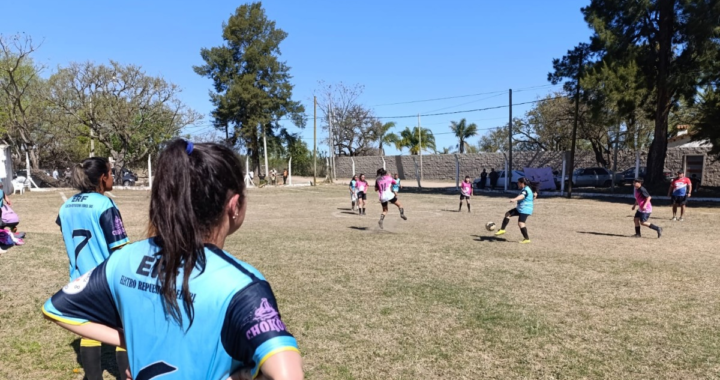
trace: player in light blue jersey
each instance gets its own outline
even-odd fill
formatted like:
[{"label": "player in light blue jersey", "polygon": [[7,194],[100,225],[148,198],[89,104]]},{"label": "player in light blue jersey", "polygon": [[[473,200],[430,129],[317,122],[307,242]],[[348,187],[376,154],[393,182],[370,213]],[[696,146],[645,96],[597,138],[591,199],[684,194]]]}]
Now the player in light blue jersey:
[{"label": "player in light blue jersey", "polygon": [[526,224],[527,218],[532,215],[534,207],[534,200],[537,196],[537,184],[532,184],[527,178],[523,177],[518,179],[518,187],[520,190],[520,194],[509,202],[517,202],[517,207],[507,212],[502,223],[502,228],[495,233],[496,236],[502,235],[506,233],[505,229],[509,223],[511,217],[518,216],[518,225],[523,236],[523,240],[520,243],[526,244],[531,242],[527,231]]},{"label": "player in light blue jersey", "polygon": [[[88,273],[108,258],[113,251],[129,242],[120,213],[113,201],[103,194],[113,189],[113,180],[110,166],[104,158],[94,157],[85,160],[74,168],[72,179],[73,186],[81,192],[68,199],[61,207],[56,222],[60,227],[69,259],[70,281],[75,280]],[[82,338],[80,346],[80,358],[88,380],[102,380],[101,353],[101,343],[97,340]],[[128,364],[127,352],[121,348],[117,348],[116,357],[122,380]]]},{"label": "player in light blue jersey", "polygon": [[110,344],[120,344],[128,348],[131,375],[134,380],[166,379],[192,379],[224,380],[231,376],[262,376],[278,380],[303,379],[302,363],[297,343],[281,319],[277,302],[269,283],[255,268],[237,259],[222,249],[227,236],[238,230],[244,221],[246,206],[245,190],[241,162],[232,150],[220,144],[193,144],[179,139],[169,144],[159,157],[150,202],[150,238],[124,247],[95,269],[72,282],[50,298],[42,308],[46,316],[68,330]]}]

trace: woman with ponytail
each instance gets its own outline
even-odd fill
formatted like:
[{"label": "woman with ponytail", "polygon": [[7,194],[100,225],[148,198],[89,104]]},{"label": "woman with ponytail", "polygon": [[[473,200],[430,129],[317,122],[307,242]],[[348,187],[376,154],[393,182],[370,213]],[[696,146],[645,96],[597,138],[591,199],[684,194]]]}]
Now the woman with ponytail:
[{"label": "woman with ponytail", "polygon": [[[92,157],[75,166],[72,175],[72,184],[80,192],[67,200],[60,209],[56,223],[60,226],[69,260],[70,281],[76,281],[84,275],[89,273],[119,248],[129,242],[119,210],[111,199],[105,196],[105,192],[113,190],[113,180],[108,162],[104,158]],[[80,360],[88,380],[102,380],[101,353],[101,344],[98,340],[83,338],[80,344]],[[116,357],[122,380],[128,365],[127,352],[121,348],[116,348]]]},{"label": "woman with ponytail", "polygon": [[161,376],[168,379],[206,379],[213,380],[261,378],[278,379],[303,379],[303,373],[297,343],[282,321],[273,291],[260,272],[223,250],[227,237],[238,230],[244,221],[246,204],[242,165],[235,153],[223,145],[210,143],[196,144],[182,140],[176,140],[169,143],[159,157],[151,194],[148,239],[127,246],[89,273],[64,288],[45,303],[43,311],[52,320],[70,331],[108,343],[127,346],[133,380],[144,380]]},{"label": "woman with ponytail", "polygon": [[511,217],[518,216],[518,225],[523,236],[523,240],[520,243],[526,244],[531,242],[527,231],[526,224],[527,219],[533,212],[534,204],[534,200],[537,196],[537,183],[532,183],[527,178],[523,177],[518,179],[518,188],[521,190],[519,195],[511,200],[510,203],[517,202],[517,207],[507,212],[504,218],[501,229],[494,233],[497,237],[506,233],[505,229],[509,223]]}]

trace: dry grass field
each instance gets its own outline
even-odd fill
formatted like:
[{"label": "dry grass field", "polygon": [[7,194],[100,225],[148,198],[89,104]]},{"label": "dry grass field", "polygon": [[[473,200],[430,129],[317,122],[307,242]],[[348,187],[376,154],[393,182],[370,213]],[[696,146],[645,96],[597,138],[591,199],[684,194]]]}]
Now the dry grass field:
[{"label": "dry grass field", "polygon": [[[511,207],[509,196],[473,197],[473,213],[457,213],[458,196],[435,193],[400,193],[409,221],[402,221],[393,207],[382,231],[376,226],[381,207],[371,193],[367,216],[352,215],[346,188],[339,186],[250,189],[248,214],[243,228],[229,239],[225,249],[260,269],[274,287],[285,322],[301,344],[307,379],[720,379],[720,238],[718,232],[720,208],[691,206],[685,222],[670,222],[670,207],[657,204],[651,221],[666,228],[661,240],[647,228],[642,239],[628,238],[634,233],[630,201],[572,200],[540,197],[528,225],[532,245],[517,244],[521,236],[514,219],[503,239],[493,239],[483,227],[486,221],[500,222],[505,211]],[[57,191],[12,196],[15,208],[21,218],[21,230],[28,232],[27,244],[0,255],[0,379],[82,379],[82,370],[77,361],[77,338],[43,319],[39,308],[46,299],[68,281],[67,259],[59,229],[53,224],[62,199]],[[114,191],[132,240],[141,239],[146,225],[149,193],[140,191]],[[108,350],[106,380],[115,371],[112,351]]]}]

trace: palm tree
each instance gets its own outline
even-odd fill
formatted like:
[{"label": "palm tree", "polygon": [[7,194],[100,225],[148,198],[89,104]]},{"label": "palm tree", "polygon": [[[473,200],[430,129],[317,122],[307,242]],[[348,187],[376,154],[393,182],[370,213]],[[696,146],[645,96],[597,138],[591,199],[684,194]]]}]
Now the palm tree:
[{"label": "palm tree", "polygon": [[397,145],[399,138],[396,134],[392,133],[388,133],[390,129],[394,128],[397,124],[394,122],[388,122],[384,124],[381,124],[378,122],[376,131],[377,135],[377,140],[379,143],[379,153],[384,156],[385,154],[383,146],[393,144]]},{"label": "palm tree", "polygon": [[467,139],[473,136],[477,135],[478,129],[476,124],[472,123],[468,125],[466,123],[466,119],[464,118],[458,122],[452,121],[450,127],[452,131],[456,136],[459,140],[458,149],[461,154],[465,153],[465,148],[468,144]]},{"label": "palm tree", "polygon": [[396,145],[397,149],[408,148],[410,151],[411,155],[418,155],[421,149],[426,150],[430,149],[434,151],[436,148],[434,136],[429,129],[424,128],[420,129],[421,137],[418,133],[418,127],[415,127],[411,130],[408,126],[400,133],[400,138]]}]

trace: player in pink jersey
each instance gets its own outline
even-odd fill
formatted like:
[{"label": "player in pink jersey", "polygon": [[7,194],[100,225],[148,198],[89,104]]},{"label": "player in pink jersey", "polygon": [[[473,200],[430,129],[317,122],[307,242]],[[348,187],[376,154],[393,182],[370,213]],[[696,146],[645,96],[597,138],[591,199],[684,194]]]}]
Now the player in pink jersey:
[{"label": "player in pink jersey", "polygon": [[365,215],[365,208],[367,200],[367,191],[369,186],[365,178],[365,175],[361,173],[359,179],[355,184],[357,193],[357,203],[359,215]]},{"label": "player in pink jersey", "polygon": [[636,234],[633,236],[640,239],[641,235],[641,225],[656,231],[659,239],[662,234],[662,228],[648,222],[648,220],[652,211],[651,198],[652,198],[647,190],[642,186],[643,180],[642,178],[636,178],[634,181],[634,192],[635,202],[632,208],[633,211],[637,205],[638,209],[635,215],[634,220]]},{"label": "player in pink jersey", "polygon": [[473,194],[473,190],[471,180],[469,176],[466,176],[464,180],[460,185],[460,192],[461,190],[459,208],[458,212],[461,212],[464,199],[467,203],[468,213],[472,212],[471,211],[470,201],[469,203],[470,198]]},{"label": "player in pink jersey", "polygon": [[393,204],[399,208],[401,219],[408,220],[404,213],[404,209],[393,191],[393,186],[396,182],[387,172],[385,169],[380,168],[377,171],[377,177],[375,185],[375,191],[379,193],[379,197],[382,207],[382,213],[378,223],[381,229],[383,229],[383,225],[384,219],[388,211],[388,202]]}]

